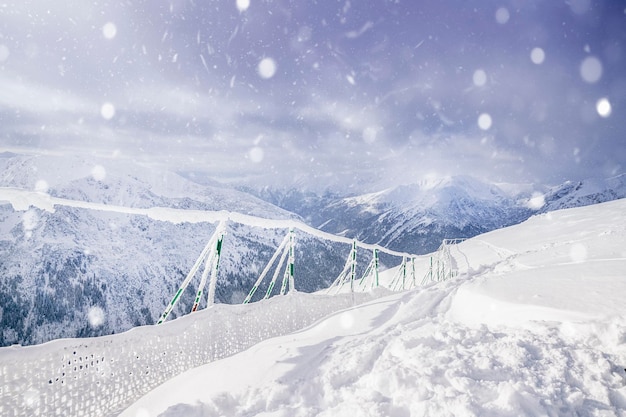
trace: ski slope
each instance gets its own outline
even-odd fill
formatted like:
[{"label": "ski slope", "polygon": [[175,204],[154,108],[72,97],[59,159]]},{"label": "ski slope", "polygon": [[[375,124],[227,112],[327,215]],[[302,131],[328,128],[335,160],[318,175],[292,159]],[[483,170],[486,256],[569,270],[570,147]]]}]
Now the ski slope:
[{"label": "ski slope", "polygon": [[190,370],[166,382],[137,401],[120,415],[124,417],[172,416],[432,416],[626,416],[626,284],[626,199],[607,203],[535,216],[523,224],[496,231],[460,243],[451,252],[460,275],[455,279],[384,297],[331,315],[304,330],[265,341],[235,355]]}]

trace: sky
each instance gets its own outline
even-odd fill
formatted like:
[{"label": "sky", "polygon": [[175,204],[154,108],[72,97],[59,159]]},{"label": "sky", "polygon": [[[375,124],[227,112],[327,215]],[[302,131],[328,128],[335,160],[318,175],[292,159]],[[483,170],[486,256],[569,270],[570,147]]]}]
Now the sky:
[{"label": "sky", "polygon": [[129,160],[196,174],[196,178],[259,186],[367,190],[451,175],[469,175],[495,182],[552,184],[594,177],[605,178],[625,173],[626,157],[626,1],[440,0],[305,1],[289,0],[145,0],[123,1],[67,0],[63,2],[13,0],[0,2],[0,152],[92,155]]}]

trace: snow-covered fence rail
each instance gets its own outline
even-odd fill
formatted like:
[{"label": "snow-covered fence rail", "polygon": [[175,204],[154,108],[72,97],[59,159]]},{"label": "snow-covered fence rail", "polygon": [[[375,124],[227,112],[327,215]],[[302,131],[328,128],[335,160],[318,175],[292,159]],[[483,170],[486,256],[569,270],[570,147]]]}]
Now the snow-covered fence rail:
[{"label": "snow-covered fence rail", "polygon": [[367,294],[346,294],[333,296],[293,293],[288,296],[269,299],[262,302],[245,305],[219,305],[162,325],[136,328],[122,334],[95,338],[58,340],[37,346],[0,348],[0,417],[32,416],[115,416],[125,407],[149,391],[172,377],[192,368],[239,352],[262,340],[290,333],[305,327],[330,314],[372,297]]},{"label": "snow-covered fence rail", "polygon": [[[185,222],[194,223],[208,222],[216,224],[229,221],[240,224],[267,229],[288,229],[295,228],[307,234],[327,240],[352,245],[353,239],[324,232],[297,220],[291,219],[270,219],[257,217],[236,212],[197,210],[157,207],[149,208],[137,208],[66,199],[52,196],[46,193],[25,190],[8,187],[0,187],[0,200],[9,201],[15,210],[25,211],[30,207],[35,207],[50,212],[54,212],[56,206],[65,206],[86,209],[146,216],[152,219],[176,224]],[[369,244],[362,242],[357,242],[358,246],[364,249],[371,250],[376,249],[381,252],[400,257],[405,256],[410,257],[412,254],[391,250],[375,244]]]}]

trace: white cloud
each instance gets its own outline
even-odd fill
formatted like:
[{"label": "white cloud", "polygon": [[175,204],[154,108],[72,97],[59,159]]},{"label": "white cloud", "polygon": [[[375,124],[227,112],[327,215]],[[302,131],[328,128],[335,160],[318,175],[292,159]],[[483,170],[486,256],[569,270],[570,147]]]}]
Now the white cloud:
[{"label": "white cloud", "polygon": [[0,106],[11,109],[47,116],[54,114],[63,113],[68,113],[85,114],[91,111],[97,113],[100,106],[90,100],[84,98],[67,91],[49,87],[45,85],[25,82],[18,77],[8,78],[6,75],[0,74]]}]

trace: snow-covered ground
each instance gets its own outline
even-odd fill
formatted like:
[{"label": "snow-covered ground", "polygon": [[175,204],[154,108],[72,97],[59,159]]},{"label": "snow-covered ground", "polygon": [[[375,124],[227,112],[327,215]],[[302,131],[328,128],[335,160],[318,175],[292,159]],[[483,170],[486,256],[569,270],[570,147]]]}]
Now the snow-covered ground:
[{"label": "snow-covered ground", "polygon": [[150,392],[122,413],[122,417],[173,416],[430,416],[626,416],[626,272],[626,199],[613,202],[539,215],[520,225],[488,233],[455,246],[451,253],[460,273],[457,278],[386,297],[333,314],[302,331],[264,341],[239,354],[192,369],[172,379]]},{"label": "snow-covered ground", "polygon": [[[455,279],[426,285],[391,295],[379,290],[363,305],[364,294],[334,296],[299,293],[247,305],[220,305],[159,326],[147,326],[117,335],[87,339],[66,339],[35,346],[0,348],[0,416],[56,415],[145,417],[194,416],[412,416],[416,415],[537,416],[575,415],[584,416],[626,416],[626,318],[626,199],[607,203],[543,214],[516,226],[488,233],[450,247],[451,265],[459,271]],[[41,194],[2,189],[3,197],[13,204],[41,205],[48,211],[73,202]],[[417,280],[425,276],[431,257],[417,258]],[[381,274],[382,285],[389,285],[396,272],[391,270]],[[89,210],[117,210],[116,206],[94,205]],[[270,227],[270,222],[240,217]],[[167,215],[177,217],[185,213],[171,211]]]}]

